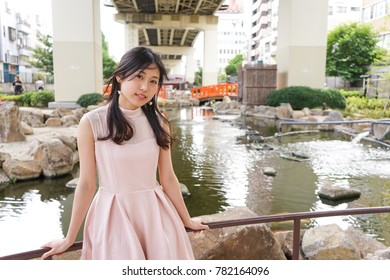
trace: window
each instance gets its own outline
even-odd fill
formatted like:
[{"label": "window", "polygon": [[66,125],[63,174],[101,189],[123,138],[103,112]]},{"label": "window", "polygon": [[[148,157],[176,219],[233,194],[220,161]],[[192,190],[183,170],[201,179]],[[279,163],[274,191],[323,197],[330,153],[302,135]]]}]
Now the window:
[{"label": "window", "polygon": [[333,15],[333,7],[332,6],[328,6],[328,15]]},{"label": "window", "polygon": [[16,29],[12,28],[13,27],[8,27],[9,37],[9,38],[11,41],[15,41],[16,39]]},{"label": "window", "polygon": [[346,13],[347,11],[347,7],[343,6],[337,6],[337,13]]}]

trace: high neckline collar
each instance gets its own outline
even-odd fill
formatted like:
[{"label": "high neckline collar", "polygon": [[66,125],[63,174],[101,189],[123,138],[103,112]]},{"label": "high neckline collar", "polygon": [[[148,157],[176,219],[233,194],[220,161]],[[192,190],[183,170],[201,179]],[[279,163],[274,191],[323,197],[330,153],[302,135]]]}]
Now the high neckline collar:
[{"label": "high neckline collar", "polygon": [[139,115],[143,112],[142,111],[141,107],[139,107],[135,109],[126,109],[124,108],[119,106],[120,109],[124,115],[134,117]]}]

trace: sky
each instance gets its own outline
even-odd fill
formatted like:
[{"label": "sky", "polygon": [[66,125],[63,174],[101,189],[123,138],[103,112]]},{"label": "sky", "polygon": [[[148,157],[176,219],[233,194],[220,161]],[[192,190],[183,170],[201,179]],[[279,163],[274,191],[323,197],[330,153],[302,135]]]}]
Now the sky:
[{"label": "sky", "polygon": [[[116,12],[115,8],[107,7],[103,5],[104,0],[100,0],[100,12],[101,28],[104,35],[109,46],[109,53],[117,62],[125,52],[124,39],[125,36],[123,24],[118,23],[114,21],[113,16]],[[10,3],[13,6],[22,11],[35,11],[44,17],[46,22],[51,25],[52,20],[51,17],[52,12],[51,9],[51,0],[11,0]],[[51,28],[48,29],[52,30]]]}]

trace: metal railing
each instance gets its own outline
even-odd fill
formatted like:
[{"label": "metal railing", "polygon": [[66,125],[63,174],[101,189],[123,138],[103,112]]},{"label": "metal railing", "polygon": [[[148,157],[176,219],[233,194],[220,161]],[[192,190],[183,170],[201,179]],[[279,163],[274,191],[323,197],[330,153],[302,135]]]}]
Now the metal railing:
[{"label": "metal railing", "polygon": [[[352,215],[365,214],[369,214],[390,213],[390,206],[381,206],[379,207],[372,207],[325,211],[303,212],[284,214],[279,214],[231,220],[212,222],[206,223],[210,229],[215,229],[227,227],[249,225],[285,221],[294,220],[293,229],[293,247],[292,260],[299,260],[301,225],[301,219],[315,218]],[[46,248],[0,257],[0,260],[25,260],[39,258],[50,249]],[[78,250],[82,248],[82,241],[75,243],[64,252],[68,252]],[[189,233],[192,229],[186,229]],[[52,259],[50,256],[48,259]]]},{"label": "metal railing", "polygon": [[[390,125],[390,119],[376,120],[362,120],[340,121],[333,121],[315,122],[301,121],[297,121],[286,119],[284,119],[278,123],[278,133],[277,137],[279,138],[279,141],[281,141],[281,136],[283,136],[282,130],[282,126],[285,125],[310,125],[314,126],[331,125],[353,124],[364,123],[369,123],[370,125],[370,134],[373,134],[374,129],[374,125],[382,124],[385,125]],[[390,145],[386,143],[381,141],[381,139],[379,139],[379,140],[366,137],[363,137],[365,140],[379,144],[388,148],[390,148]],[[351,134],[352,136],[352,133],[344,132],[346,131],[342,131],[340,132]]]}]

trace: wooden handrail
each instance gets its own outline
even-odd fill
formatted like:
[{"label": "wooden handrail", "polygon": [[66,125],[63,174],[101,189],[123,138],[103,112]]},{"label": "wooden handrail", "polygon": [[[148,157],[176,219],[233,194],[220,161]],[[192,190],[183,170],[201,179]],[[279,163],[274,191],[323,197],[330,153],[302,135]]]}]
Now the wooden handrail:
[{"label": "wooden handrail", "polygon": [[[235,226],[239,226],[257,224],[274,222],[291,220],[294,221],[293,234],[293,249],[292,260],[299,260],[300,238],[300,223],[302,219],[327,217],[334,216],[356,215],[361,214],[369,214],[390,213],[390,206],[381,206],[379,207],[371,207],[324,211],[304,212],[259,216],[249,218],[237,219],[213,222],[206,223],[210,229],[214,229]],[[50,250],[47,248],[41,249],[0,257],[0,260],[25,260],[39,258],[46,252]],[[64,252],[68,252],[78,250],[82,248],[82,242],[80,241],[75,243]],[[186,229],[187,232],[191,232],[194,230]]]}]

